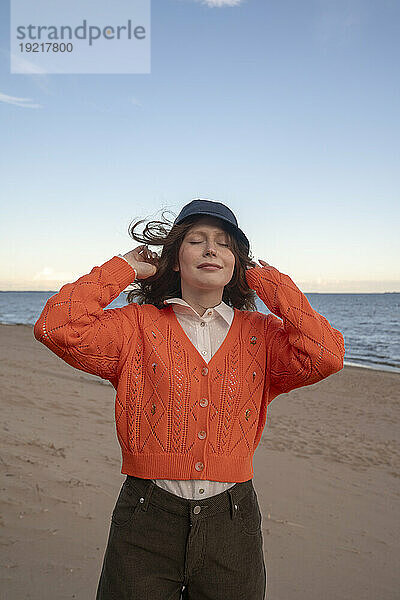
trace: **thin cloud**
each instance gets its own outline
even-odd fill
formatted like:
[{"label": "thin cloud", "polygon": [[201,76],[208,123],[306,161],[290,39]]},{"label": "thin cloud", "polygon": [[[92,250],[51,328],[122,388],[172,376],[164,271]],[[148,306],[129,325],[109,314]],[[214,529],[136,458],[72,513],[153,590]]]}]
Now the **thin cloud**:
[{"label": "thin cloud", "polygon": [[233,6],[237,6],[243,3],[243,0],[201,0],[203,4],[204,4],[210,7],[222,7]]},{"label": "thin cloud", "polygon": [[135,105],[141,107],[142,105],[135,97],[131,97],[130,102]]},{"label": "thin cloud", "polygon": [[33,278],[34,281],[48,281],[46,282],[53,281],[71,281],[73,278],[73,274],[69,272],[59,272],[55,271],[52,267],[45,266],[41,271],[36,273]]},{"label": "thin cloud", "polygon": [[54,92],[50,88],[49,78],[44,70],[34,65],[30,62],[14,54],[12,54],[7,50],[0,48],[0,55],[4,56],[11,65],[11,57],[12,55],[13,64],[18,66],[21,65],[24,71],[21,75],[25,75],[36,86],[43,91],[48,95],[54,95]]},{"label": "thin cloud", "polygon": [[22,57],[18,55],[12,53],[10,54],[11,60],[11,68],[15,68],[19,74],[30,75],[46,75],[47,71],[41,67]]},{"label": "thin cloud", "polygon": [[6,103],[25,108],[42,108],[42,105],[33,103],[32,99],[28,98],[21,98],[15,97],[0,93],[0,102]]}]

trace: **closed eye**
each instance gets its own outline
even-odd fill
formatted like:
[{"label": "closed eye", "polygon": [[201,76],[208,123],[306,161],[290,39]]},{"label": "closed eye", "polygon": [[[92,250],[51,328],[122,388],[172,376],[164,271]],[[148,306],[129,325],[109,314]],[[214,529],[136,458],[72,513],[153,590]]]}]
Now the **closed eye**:
[{"label": "closed eye", "polygon": [[[191,241],[188,243],[193,244],[198,244],[203,242],[197,241]],[[218,244],[226,247],[230,246],[227,244],[220,243]]]}]

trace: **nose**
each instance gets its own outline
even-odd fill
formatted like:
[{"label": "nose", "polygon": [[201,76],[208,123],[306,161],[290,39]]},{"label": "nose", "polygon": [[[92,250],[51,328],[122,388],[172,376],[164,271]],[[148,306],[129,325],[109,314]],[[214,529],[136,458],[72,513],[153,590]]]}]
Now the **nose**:
[{"label": "nose", "polygon": [[216,255],[216,251],[213,246],[209,245],[205,252],[206,255],[211,255],[215,256]]}]

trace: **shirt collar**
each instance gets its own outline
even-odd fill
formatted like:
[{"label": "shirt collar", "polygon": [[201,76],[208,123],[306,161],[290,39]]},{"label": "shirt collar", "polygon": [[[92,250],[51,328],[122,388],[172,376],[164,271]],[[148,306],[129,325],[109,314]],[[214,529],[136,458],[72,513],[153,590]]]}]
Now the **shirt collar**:
[{"label": "shirt collar", "polygon": [[[232,322],[233,308],[227,305],[225,302],[221,301],[221,303],[213,308],[229,325]],[[180,298],[177,297],[164,300],[164,304],[173,304],[188,308],[200,319],[204,320],[207,316],[207,310],[202,317],[185,301]],[[187,310],[183,309],[182,312],[187,312]]]}]

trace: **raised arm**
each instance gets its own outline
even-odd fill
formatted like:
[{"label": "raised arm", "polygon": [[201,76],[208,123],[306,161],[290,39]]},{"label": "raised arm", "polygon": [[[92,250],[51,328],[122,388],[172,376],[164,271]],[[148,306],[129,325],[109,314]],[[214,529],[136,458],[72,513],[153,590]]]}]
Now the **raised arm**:
[{"label": "raised arm", "polygon": [[267,372],[273,396],[304,386],[313,384],[342,369],[345,351],[343,335],[331,326],[327,319],[312,308],[308,300],[288,275],[280,272],[274,267],[261,260],[263,266],[255,266],[246,271],[246,277],[249,287],[255,290],[258,296],[275,316],[268,314],[266,320],[267,354]]},{"label": "raised arm", "polygon": [[67,363],[80,370],[111,380],[116,377],[119,359],[123,343],[123,330],[119,309],[102,310],[108,305],[135,279],[135,272],[127,262],[118,257],[113,257],[102,265],[94,267],[89,274],[84,275],[72,283],[68,283],[61,287],[60,291],[48,299],[42,312],[34,327],[34,337]]},{"label": "raised arm", "polygon": [[34,337],[67,363],[76,368],[112,381],[118,377],[121,353],[126,335],[132,342],[132,335],[136,334],[138,323],[138,305],[134,304],[130,307],[129,319],[124,316],[124,308],[103,310],[137,277],[143,279],[155,273],[157,269],[149,263],[149,259],[142,245],[122,257],[115,256],[101,265],[93,268],[89,274],[84,275],[74,282],[63,285],[59,292],[48,299],[42,312],[34,327]]}]

